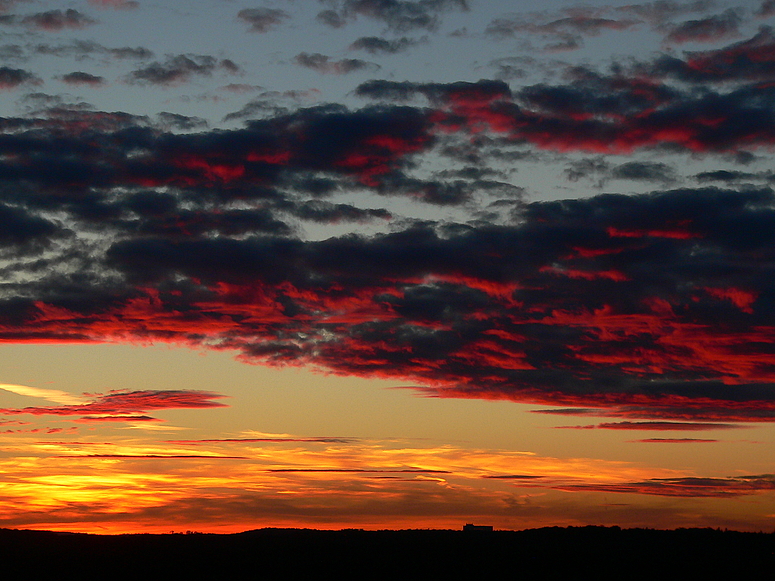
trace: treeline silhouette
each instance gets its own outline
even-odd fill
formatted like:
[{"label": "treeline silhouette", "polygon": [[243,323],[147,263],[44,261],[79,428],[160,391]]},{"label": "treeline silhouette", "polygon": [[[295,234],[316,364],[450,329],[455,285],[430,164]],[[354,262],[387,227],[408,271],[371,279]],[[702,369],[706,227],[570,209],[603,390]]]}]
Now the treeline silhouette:
[{"label": "treeline silhouette", "polygon": [[749,533],[711,529],[656,530],[590,526],[563,528],[556,527],[518,531],[389,530],[381,531],[348,530],[326,531],[303,529],[264,529],[235,534],[166,534],[96,535],[0,529],[0,571],[4,579],[101,579],[123,577],[142,579],[314,579],[320,576],[351,579],[483,579],[488,577],[514,579],[645,579],[655,577],[662,579],[717,579],[742,577],[769,578],[775,570],[775,533]]}]

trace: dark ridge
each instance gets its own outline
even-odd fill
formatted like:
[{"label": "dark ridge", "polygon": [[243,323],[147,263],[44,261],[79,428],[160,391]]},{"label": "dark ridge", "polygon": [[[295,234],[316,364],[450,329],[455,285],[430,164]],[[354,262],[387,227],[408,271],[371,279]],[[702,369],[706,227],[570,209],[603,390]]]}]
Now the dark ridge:
[{"label": "dark ridge", "polygon": [[388,530],[382,531],[347,530],[327,531],[304,529],[264,529],[235,534],[167,534],[97,535],[0,529],[0,561],[5,579],[68,578],[76,574],[79,579],[104,579],[120,571],[144,579],[315,579],[322,573],[336,575],[336,579],[464,579],[468,578],[559,579],[587,578],[602,579],[687,578],[760,578],[762,571],[772,572],[775,565],[775,533],[756,533],[701,529],[656,530],[590,526],[563,528],[556,527],[519,531]]}]

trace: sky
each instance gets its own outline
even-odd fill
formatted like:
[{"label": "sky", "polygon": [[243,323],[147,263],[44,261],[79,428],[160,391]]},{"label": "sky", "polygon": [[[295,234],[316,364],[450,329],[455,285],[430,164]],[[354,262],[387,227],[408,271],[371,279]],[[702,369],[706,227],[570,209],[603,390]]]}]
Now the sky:
[{"label": "sky", "polygon": [[775,520],[775,1],[540,2],[464,0],[176,0],[0,0],[0,527],[90,532],[233,532],[265,527],[340,529],[457,528],[471,522],[508,530],[547,526],[708,527],[771,532]]}]

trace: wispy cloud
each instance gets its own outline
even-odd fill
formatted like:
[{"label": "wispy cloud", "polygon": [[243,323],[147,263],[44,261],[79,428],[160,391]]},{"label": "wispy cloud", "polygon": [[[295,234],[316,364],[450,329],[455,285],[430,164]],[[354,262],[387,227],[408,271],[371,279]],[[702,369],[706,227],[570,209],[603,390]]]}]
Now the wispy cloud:
[{"label": "wispy cloud", "polygon": [[75,396],[67,392],[59,390],[48,389],[12,384],[0,384],[0,389],[19,395],[30,397],[41,398],[65,406],[69,406],[82,405],[84,402],[84,398]]},{"label": "wispy cloud", "polygon": [[137,415],[151,410],[224,407],[226,405],[213,400],[224,397],[211,392],[178,390],[160,391],[149,390],[137,391],[116,391],[105,394],[93,394],[87,403],[64,392],[4,384],[0,388],[23,395],[30,395],[34,397],[42,397],[64,405],[43,407],[3,408],[0,412],[7,415],[29,414],[37,416],[45,415],[60,416],[81,416],[81,420],[92,421],[135,421],[153,419],[145,416]]}]

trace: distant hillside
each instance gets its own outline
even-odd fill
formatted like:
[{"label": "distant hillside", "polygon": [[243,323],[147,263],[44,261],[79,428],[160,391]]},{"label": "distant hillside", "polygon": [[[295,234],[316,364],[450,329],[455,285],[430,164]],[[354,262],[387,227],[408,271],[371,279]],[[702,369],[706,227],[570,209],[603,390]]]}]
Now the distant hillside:
[{"label": "distant hillside", "polygon": [[102,579],[120,574],[139,579],[296,579],[328,572],[338,579],[462,579],[467,578],[570,579],[580,575],[596,578],[639,579],[658,575],[662,578],[737,578],[748,575],[758,578],[775,570],[775,533],[748,533],[702,529],[657,530],[596,527],[552,528],[518,531],[482,531],[414,530],[389,531],[282,529],[264,529],[229,535],[203,534],[133,535],[110,536],[0,529],[0,565],[5,579],[72,577]]}]

